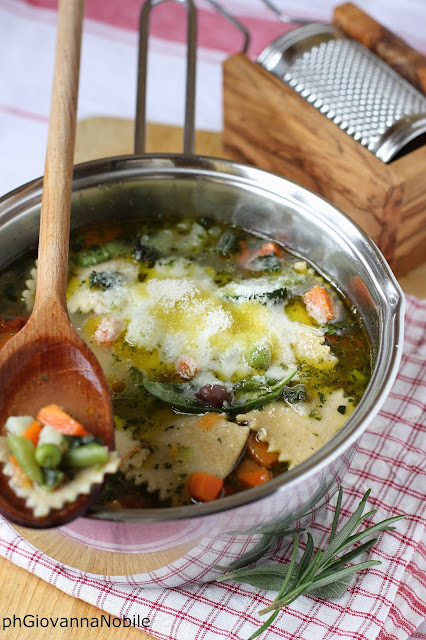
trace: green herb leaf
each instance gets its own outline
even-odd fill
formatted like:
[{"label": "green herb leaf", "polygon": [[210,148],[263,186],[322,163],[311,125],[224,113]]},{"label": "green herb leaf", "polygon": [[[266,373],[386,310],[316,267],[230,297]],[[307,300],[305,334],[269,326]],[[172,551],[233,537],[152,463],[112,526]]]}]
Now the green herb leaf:
[{"label": "green herb leaf", "polygon": [[269,273],[277,272],[281,271],[281,263],[278,257],[273,253],[267,255],[259,256],[250,261],[250,266],[258,271],[263,271]]},{"label": "green herb leaf", "polygon": [[286,386],[283,387],[282,396],[285,401],[291,404],[295,404],[297,403],[304,402],[306,397],[306,392],[305,388],[303,384],[298,384],[292,387]]},{"label": "green herb leaf", "polygon": [[237,411],[243,413],[251,409],[261,406],[279,398],[281,395],[285,386],[297,372],[296,368],[288,375],[280,380],[271,379],[264,376],[255,376],[250,379],[241,381],[234,386],[234,399],[231,405],[225,407],[227,411]]},{"label": "green herb leaf", "polygon": [[99,288],[103,290],[120,287],[123,282],[124,278],[119,272],[106,270],[107,271],[100,272],[92,271],[89,277],[89,288]]},{"label": "green herb leaf", "polygon": [[225,230],[218,242],[218,250],[221,254],[225,256],[231,254],[234,249],[236,245],[237,239],[237,235],[229,230]]},{"label": "green herb leaf", "polygon": [[[340,488],[331,529],[328,546],[323,551],[318,549],[315,553],[312,535],[308,533],[307,543],[298,565],[296,561],[299,544],[298,533],[293,534],[293,550],[290,563],[286,566],[276,563],[248,569],[240,568],[219,576],[218,580],[231,579],[240,583],[247,583],[259,588],[276,590],[281,576],[282,584],[276,597],[270,605],[259,612],[259,616],[272,612],[270,616],[248,640],[253,640],[269,627],[278,615],[280,609],[290,604],[304,593],[320,598],[327,599],[339,598],[345,592],[353,575],[358,572],[382,564],[376,560],[368,560],[347,566],[348,562],[368,551],[376,543],[377,539],[371,539],[343,555],[339,555],[347,548],[359,542],[366,536],[374,532],[392,530],[391,524],[404,517],[404,515],[388,518],[357,533],[353,533],[365,520],[376,513],[375,509],[364,514],[365,507],[370,491],[366,492],[356,510],[337,532],[342,502],[342,489]],[[258,552],[253,554],[258,560],[263,544],[265,549],[269,549],[267,542],[261,540],[253,551]]]},{"label": "green herb leaf", "polygon": [[190,383],[179,383],[175,384],[169,383],[163,383],[152,381],[144,381],[143,385],[146,390],[154,396],[178,409],[184,410],[190,413],[215,412],[223,411],[224,409],[207,406],[198,401],[194,394],[199,389]]},{"label": "green herb leaf", "polygon": [[286,299],[288,290],[305,281],[305,277],[298,274],[292,273],[284,275],[274,275],[248,278],[241,280],[235,280],[222,288],[221,294],[224,299],[235,302],[242,302],[250,300],[256,300],[261,303],[265,304],[268,302],[279,303]]},{"label": "green herb leaf", "polygon": [[137,261],[142,263],[148,268],[152,268],[160,255],[158,250],[154,247],[146,243],[146,239],[147,240],[146,236],[143,236],[136,238],[132,255]]},{"label": "green herb leaf", "polygon": [[152,381],[143,381],[143,387],[154,396],[178,409],[184,410],[190,413],[214,412],[241,413],[263,405],[276,399],[281,395],[283,387],[296,373],[298,369],[294,369],[291,373],[281,380],[270,379],[263,376],[256,376],[250,379],[238,382],[233,388],[234,399],[230,402],[225,402],[220,406],[213,407],[200,402],[195,395],[199,390],[192,382],[179,383],[163,383]]},{"label": "green herb leaf", "polygon": [[[231,579],[235,582],[249,584],[260,589],[273,590],[279,591],[282,588],[283,582],[286,578],[289,570],[289,565],[270,564],[250,569],[240,569],[229,573],[223,574],[216,578],[216,581],[222,581]],[[295,572],[292,573],[294,578]]]}]

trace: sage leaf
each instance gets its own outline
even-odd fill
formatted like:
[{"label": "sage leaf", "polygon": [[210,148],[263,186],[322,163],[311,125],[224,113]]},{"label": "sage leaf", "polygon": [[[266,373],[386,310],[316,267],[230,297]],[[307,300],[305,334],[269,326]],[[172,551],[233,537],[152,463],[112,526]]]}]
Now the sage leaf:
[{"label": "sage leaf", "polygon": [[143,385],[146,390],[154,396],[178,409],[181,409],[187,412],[192,413],[219,412],[224,409],[207,406],[198,401],[195,394],[198,389],[189,383],[163,383],[152,381],[144,381]]},{"label": "sage leaf", "polygon": [[348,566],[337,571],[331,572],[313,581],[311,586],[308,587],[306,591],[311,591],[311,589],[317,589],[333,583],[337,581],[345,579],[346,577],[350,577],[360,571],[375,566],[381,565],[380,561],[371,560]]},{"label": "sage leaf", "polygon": [[[178,383],[163,383],[146,380],[142,382],[145,390],[161,400],[177,408],[190,413],[218,412],[241,413],[263,405],[276,399],[281,395],[283,387],[297,373],[297,368],[281,380],[270,379],[263,376],[255,376],[251,379],[237,383],[233,388],[233,394],[236,387],[239,397],[238,402],[225,402],[220,406],[212,406],[201,403],[195,395],[199,390],[192,382]],[[242,389],[251,390],[241,397]]]},{"label": "sage leaf", "polygon": [[[286,580],[290,565],[270,564],[248,569],[241,569],[228,573],[222,575],[215,579],[218,581],[222,581],[231,579],[235,582],[249,584],[257,588],[274,591],[279,591],[282,587],[284,579]],[[293,571],[290,581],[294,578],[295,572]]]},{"label": "sage leaf", "polygon": [[352,579],[352,575],[349,575],[326,585],[320,586],[316,588],[311,588],[307,591],[311,596],[322,599],[337,599],[344,595]]}]

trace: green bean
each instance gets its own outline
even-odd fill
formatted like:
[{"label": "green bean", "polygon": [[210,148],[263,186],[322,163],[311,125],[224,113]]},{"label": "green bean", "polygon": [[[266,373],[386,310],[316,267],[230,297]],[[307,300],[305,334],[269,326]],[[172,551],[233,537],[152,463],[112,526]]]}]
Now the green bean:
[{"label": "green bean", "polygon": [[62,453],[60,449],[57,445],[50,443],[46,443],[38,446],[35,451],[35,459],[38,464],[42,467],[50,469],[54,469],[58,466],[61,461],[62,457]]},{"label": "green bean", "polygon": [[31,480],[39,485],[43,484],[43,474],[41,469],[35,459],[35,449],[33,443],[28,439],[18,436],[8,435],[7,438],[9,448],[21,469]]},{"label": "green bean", "polygon": [[64,464],[69,467],[80,468],[100,464],[104,464],[108,458],[108,451],[107,447],[94,443],[92,444],[84,445],[80,447],[73,448],[66,453],[64,457]]},{"label": "green bean", "polygon": [[99,264],[106,261],[110,259],[110,254],[108,250],[104,247],[95,245],[90,248],[80,253],[77,257],[77,261],[80,266],[86,267]]}]

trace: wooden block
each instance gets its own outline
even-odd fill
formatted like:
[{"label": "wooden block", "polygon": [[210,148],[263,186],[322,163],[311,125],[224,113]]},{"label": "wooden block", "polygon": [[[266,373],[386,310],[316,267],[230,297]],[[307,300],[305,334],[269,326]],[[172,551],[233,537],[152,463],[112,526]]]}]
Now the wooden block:
[{"label": "wooden block", "polygon": [[[413,227],[421,226],[426,205],[426,150],[422,148],[390,164],[386,164],[344,132],[274,75],[242,54],[237,54],[224,62],[224,147],[227,154],[234,159],[252,164],[280,174],[303,185],[329,200],[353,219],[369,234],[379,247],[392,267],[401,273],[425,260],[421,251],[413,252]],[[411,219],[411,230],[402,231],[404,223]],[[403,242],[398,246],[400,235]]]},{"label": "wooden block", "polygon": [[426,95],[426,57],[412,48],[403,40],[387,29],[351,2],[347,2],[334,8],[333,21],[348,35],[367,47],[403,76],[412,84]]}]

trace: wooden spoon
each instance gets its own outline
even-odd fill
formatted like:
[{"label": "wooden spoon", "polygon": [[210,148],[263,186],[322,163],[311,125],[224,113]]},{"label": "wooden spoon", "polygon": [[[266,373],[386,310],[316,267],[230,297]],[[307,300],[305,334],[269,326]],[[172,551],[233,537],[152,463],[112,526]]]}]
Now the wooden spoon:
[{"label": "wooden spoon", "polygon": [[[106,380],[98,361],[71,325],[67,312],[66,295],[67,284],[71,194],[83,9],[83,0],[61,0],[59,4],[56,54],[41,211],[37,281],[34,309],[26,325],[5,345],[0,354],[0,429],[10,415],[35,415],[42,406],[55,402],[73,415],[92,434],[102,439],[111,450],[114,445],[114,434],[112,405]],[[26,507],[24,500],[17,497],[4,474],[0,472],[0,512],[9,520],[28,527],[43,528],[61,525],[82,514],[99,494],[100,487],[96,486],[90,495],[81,495],[73,502],[40,518],[35,518],[32,509]]]}]

